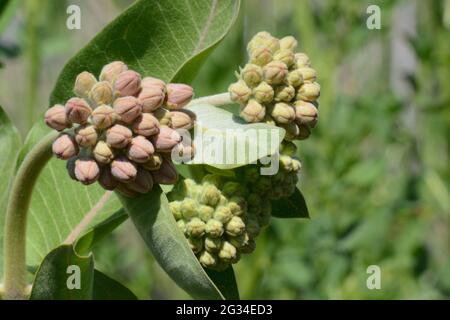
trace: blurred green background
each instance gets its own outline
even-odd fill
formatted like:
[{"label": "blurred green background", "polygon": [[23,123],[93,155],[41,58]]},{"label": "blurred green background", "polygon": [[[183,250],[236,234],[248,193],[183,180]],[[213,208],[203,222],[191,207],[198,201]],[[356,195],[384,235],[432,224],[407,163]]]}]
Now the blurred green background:
[{"label": "blurred green background", "polygon": [[[309,205],[311,220],[290,221],[276,220],[258,239],[256,252],[244,258],[235,268],[242,298],[249,299],[450,299],[450,178],[449,155],[450,121],[450,0],[361,1],[317,0],[243,0],[239,20],[202,69],[194,84],[197,96],[223,92],[234,79],[233,71],[246,62],[245,44],[257,31],[266,30],[277,36],[294,35],[299,39],[299,49],[310,56],[322,87],[320,102],[320,121],[311,138],[299,144],[299,156],[303,164],[300,185]],[[61,0],[18,0],[5,7],[6,0],[0,0],[0,102],[24,135],[47,107],[49,95],[63,64],[132,1],[124,0],[69,1]],[[125,223],[95,249],[96,265],[104,272],[129,286],[141,299],[164,299],[187,298],[156,264],[129,222]],[[79,4],[82,12],[82,30],[65,29],[66,9],[69,4]],[[377,4],[381,10],[381,30],[369,30],[366,26],[367,6]],[[381,290],[370,290],[366,288],[367,268],[370,264],[381,267]]]}]

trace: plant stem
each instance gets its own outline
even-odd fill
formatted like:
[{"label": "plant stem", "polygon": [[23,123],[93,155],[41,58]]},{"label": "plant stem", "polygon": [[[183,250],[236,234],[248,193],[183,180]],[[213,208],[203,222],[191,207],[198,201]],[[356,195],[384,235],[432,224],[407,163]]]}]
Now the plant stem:
[{"label": "plant stem", "polygon": [[29,207],[34,186],[41,171],[46,164],[52,157],[52,144],[59,133],[54,130],[48,134],[37,144],[36,144],[26,156],[20,166],[11,188],[8,203],[5,222],[4,245],[4,299],[24,299],[26,286],[26,230],[27,214]]},{"label": "plant stem", "polygon": [[226,93],[222,93],[214,95],[202,97],[193,100],[187,105],[188,107],[193,105],[200,104],[210,104],[216,106],[221,106],[230,104],[235,103],[230,99],[230,95],[227,91]]}]

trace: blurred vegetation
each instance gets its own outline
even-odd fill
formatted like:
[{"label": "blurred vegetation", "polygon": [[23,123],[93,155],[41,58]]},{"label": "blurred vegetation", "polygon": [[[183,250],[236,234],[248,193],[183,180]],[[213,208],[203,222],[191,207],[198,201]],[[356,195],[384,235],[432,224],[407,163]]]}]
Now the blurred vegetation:
[{"label": "blurred vegetation", "polygon": [[[299,144],[299,156],[303,164],[300,186],[309,204],[312,220],[296,221],[275,220],[258,240],[256,252],[242,260],[235,268],[242,297],[249,299],[306,299],[310,298],[361,299],[450,298],[450,179],[449,158],[450,112],[450,0],[411,1],[265,0],[244,0],[240,18],[230,34],[209,59],[194,83],[197,96],[223,92],[234,79],[234,70],[245,62],[245,44],[256,31],[266,30],[277,36],[292,34],[299,39],[300,49],[310,55],[314,66],[318,70],[322,93],[320,100],[320,121],[311,138]],[[12,44],[18,54],[8,55],[0,49],[0,59],[4,65],[0,72],[0,101],[24,134],[47,106],[47,100],[58,73],[65,61],[131,1],[74,1],[82,7],[83,20],[82,31],[69,31],[64,28],[66,1],[44,0],[38,14],[33,13],[32,1],[21,1],[14,14],[0,18],[1,48]],[[96,262],[105,273],[128,285],[140,298],[169,299],[186,297],[156,265],[130,223],[125,223],[96,249]],[[381,9],[382,30],[368,30],[366,7],[376,3]],[[382,273],[381,290],[366,289],[367,270],[368,265],[379,265]],[[3,19],[10,19],[5,29]]]}]

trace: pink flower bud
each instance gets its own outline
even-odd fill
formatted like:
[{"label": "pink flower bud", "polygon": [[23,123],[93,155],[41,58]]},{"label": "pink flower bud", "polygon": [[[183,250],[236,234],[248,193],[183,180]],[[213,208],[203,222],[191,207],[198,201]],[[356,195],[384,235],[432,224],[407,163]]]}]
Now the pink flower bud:
[{"label": "pink flower bud", "polygon": [[96,83],[92,88],[89,94],[90,99],[97,105],[110,104],[113,100],[113,91],[112,87],[110,83],[106,81],[103,81]]},{"label": "pink flower bud", "polygon": [[107,130],[106,137],[106,142],[111,146],[118,149],[125,148],[130,142],[132,137],[132,133],[131,130],[124,126],[117,124]]},{"label": "pink flower bud", "polygon": [[99,129],[105,129],[110,127],[117,121],[118,117],[118,116],[115,112],[110,106],[106,105],[102,105],[98,107],[92,112],[92,123]]},{"label": "pink flower bud", "polygon": [[166,86],[165,82],[157,78],[151,77],[146,77],[142,79],[141,83],[141,87],[143,88],[156,86],[159,87],[165,92],[165,86]]},{"label": "pink flower bud", "polygon": [[153,180],[154,183],[163,184],[175,184],[178,179],[178,174],[175,167],[172,162],[168,159],[164,159],[159,170],[155,171],[152,172]]},{"label": "pink flower bud", "polygon": [[86,185],[91,184],[97,180],[99,176],[100,172],[100,169],[97,163],[92,159],[79,159],[75,161],[75,175],[77,180]]},{"label": "pink flower bud", "polygon": [[122,97],[125,96],[133,96],[137,95],[140,90],[141,84],[141,79],[140,75],[136,72],[131,70],[127,70],[119,74],[116,78],[114,82],[114,90],[117,95]]},{"label": "pink flower bud", "polygon": [[119,180],[121,182],[127,183],[134,180],[135,179],[137,174],[137,170],[134,164],[127,159],[126,157],[122,156],[119,157],[112,161],[111,166],[111,172],[115,179]]},{"label": "pink flower bud", "polygon": [[143,108],[143,112],[151,112],[161,107],[164,101],[165,97],[165,88],[157,85],[142,87],[142,89],[138,96],[139,100],[141,103]]},{"label": "pink flower bud", "polygon": [[117,186],[119,183],[112,175],[110,166],[106,166],[101,169],[100,175],[98,179],[99,184],[105,189],[108,190],[114,190]]},{"label": "pink flower bud", "polygon": [[45,123],[50,127],[58,131],[61,131],[67,128],[71,127],[71,125],[67,118],[64,106],[62,105],[57,104],[46,111],[45,116]]},{"label": "pink flower bud", "polygon": [[152,189],[153,185],[153,180],[152,176],[150,172],[142,168],[138,168],[136,178],[135,180],[127,184],[128,188],[139,193],[146,193],[148,192]]},{"label": "pink flower bud", "polygon": [[148,161],[149,161],[150,157],[154,152],[154,148],[151,142],[148,140],[143,136],[135,136],[131,141],[127,154],[129,159],[138,163],[144,163]]},{"label": "pink flower bud", "polygon": [[78,146],[74,139],[70,136],[67,134],[63,134],[60,136],[53,142],[52,149],[53,152],[58,158],[66,160],[78,154],[79,150]]},{"label": "pink flower bud", "polygon": [[108,64],[103,67],[100,76],[100,81],[107,81],[111,83],[113,83],[119,74],[123,72],[128,70],[128,69],[127,65],[120,61],[115,61]]},{"label": "pink flower bud", "polygon": [[285,63],[284,63],[280,61],[272,61],[263,67],[263,72],[265,81],[269,84],[272,85],[279,84],[283,83],[288,73],[288,69]]},{"label": "pink flower bud", "polygon": [[65,109],[66,115],[69,121],[73,123],[82,124],[86,123],[92,111],[91,107],[88,104],[84,99],[73,97],[66,102]]},{"label": "pink flower bud", "polygon": [[179,143],[182,139],[179,133],[172,129],[166,126],[162,126],[158,134],[151,138],[151,140],[153,144],[157,151],[162,152],[167,152],[171,151],[172,148]]},{"label": "pink flower bud", "polygon": [[188,110],[181,110],[177,111],[172,111],[170,112],[171,120],[171,127],[174,129],[184,129],[188,130],[192,128],[194,126],[195,120],[196,117],[194,113]]},{"label": "pink flower bud", "polygon": [[139,135],[141,135],[147,137],[157,134],[159,131],[159,123],[157,118],[156,118],[151,114],[147,113],[143,113],[133,124],[133,132]]},{"label": "pink flower bud", "polygon": [[142,106],[137,98],[129,96],[119,98],[114,101],[114,111],[119,117],[121,121],[127,124],[131,124],[142,112]]},{"label": "pink flower bud", "polygon": [[178,84],[175,83],[166,85],[167,91],[167,98],[166,105],[168,109],[172,110],[176,110],[180,109],[189,103],[193,97],[194,93],[193,92],[193,88],[188,85],[184,84]]},{"label": "pink flower bud", "polygon": [[78,144],[83,147],[85,147],[94,146],[97,142],[98,135],[96,130],[94,126],[92,125],[82,125],[84,126],[80,126],[75,130],[76,134],[75,139]]}]

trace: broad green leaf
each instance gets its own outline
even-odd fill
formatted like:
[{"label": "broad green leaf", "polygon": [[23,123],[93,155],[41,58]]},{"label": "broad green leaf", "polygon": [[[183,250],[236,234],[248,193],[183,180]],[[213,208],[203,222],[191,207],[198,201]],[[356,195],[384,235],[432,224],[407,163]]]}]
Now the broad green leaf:
[{"label": "broad green leaf", "polygon": [[239,292],[233,269],[230,265],[226,270],[222,271],[217,271],[209,269],[205,269],[206,272],[211,280],[216,284],[218,288],[221,292],[227,299],[234,300],[240,300]]},{"label": "broad green leaf", "polygon": [[[226,272],[215,278],[216,283],[211,279],[201,266],[197,259],[190,248],[183,234],[179,229],[168,205],[168,199],[159,186],[155,186],[151,193],[140,195],[134,198],[130,198],[119,196],[122,203],[136,227],[154,256],[161,266],[177,284],[195,299],[214,299],[237,298],[234,294],[228,297],[229,291],[235,291],[228,288],[234,281],[232,272]],[[221,293],[220,288],[227,288],[227,291]]]},{"label": "broad green leaf", "polygon": [[309,218],[309,214],[305,199],[302,194],[298,188],[296,188],[294,193],[290,197],[277,200],[272,202],[272,216],[279,218]]},{"label": "broad green leaf", "polygon": [[284,129],[263,123],[256,123],[250,124],[245,122],[228,111],[208,104],[196,104],[186,108],[196,113],[197,117],[193,140],[196,148],[196,152],[193,160],[187,164],[205,164],[220,169],[230,169],[256,162],[257,160],[275,153],[284,137],[285,133]]},{"label": "broad green leaf", "polygon": [[2,274],[3,262],[3,241],[4,223],[6,210],[10,187],[14,173],[14,169],[21,143],[20,135],[17,130],[8,118],[6,114],[0,106],[0,144],[1,148],[0,159],[0,274]]},{"label": "broad green leaf", "polygon": [[95,269],[94,272],[93,300],[137,300],[137,298],[132,291],[127,288],[120,283],[101,272]]},{"label": "broad green leaf", "polygon": [[203,61],[217,44],[225,35],[237,17],[239,1],[235,0],[172,0],[168,1],[152,0],[138,0],[130,7],[111,23],[84,48],[70,60],[61,73],[51,97],[51,103],[62,103],[72,96],[72,89],[76,74],[86,70],[98,75],[103,65],[115,60],[122,60],[135,70],[146,76],[152,75],[167,81],[174,79],[185,82],[192,80]]}]

